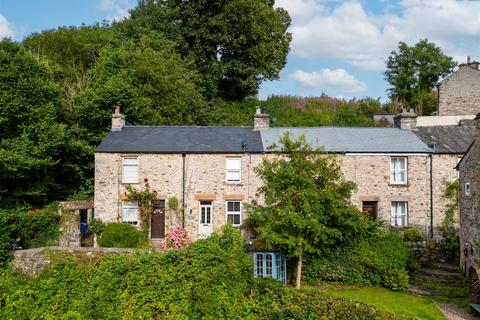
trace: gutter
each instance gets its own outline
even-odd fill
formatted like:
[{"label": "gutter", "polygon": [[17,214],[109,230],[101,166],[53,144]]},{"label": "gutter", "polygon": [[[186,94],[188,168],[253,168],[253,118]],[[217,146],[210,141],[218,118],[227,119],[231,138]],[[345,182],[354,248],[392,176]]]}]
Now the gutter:
[{"label": "gutter", "polygon": [[185,228],[185,190],[186,168],[185,164],[186,160],[186,154],[182,154],[182,228]]},{"label": "gutter", "polygon": [[433,211],[434,213],[433,206],[433,155],[431,154],[429,155],[430,161],[430,231],[430,236],[432,240],[434,236],[434,229],[433,224],[434,226]]}]

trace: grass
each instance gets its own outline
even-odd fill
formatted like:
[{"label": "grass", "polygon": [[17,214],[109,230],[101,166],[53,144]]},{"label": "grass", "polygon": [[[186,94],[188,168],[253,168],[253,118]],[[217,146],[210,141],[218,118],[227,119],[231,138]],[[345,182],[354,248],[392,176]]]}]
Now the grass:
[{"label": "grass", "polygon": [[435,320],[440,319],[444,320],[445,318],[436,306],[431,298],[415,296],[407,293],[392,291],[384,288],[374,287],[365,287],[361,288],[327,288],[322,291],[325,296],[342,297],[352,300],[365,303],[373,306],[379,309],[391,312],[399,316],[416,319],[430,319]]}]

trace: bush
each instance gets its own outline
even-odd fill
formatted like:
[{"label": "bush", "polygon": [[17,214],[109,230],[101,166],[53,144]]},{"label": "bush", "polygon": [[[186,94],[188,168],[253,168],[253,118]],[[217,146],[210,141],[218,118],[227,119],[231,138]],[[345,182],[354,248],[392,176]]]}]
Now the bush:
[{"label": "bush", "polygon": [[13,249],[13,240],[20,239],[20,245],[24,248],[32,248],[46,246],[56,241],[60,233],[59,226],[60,217],[58,214],[58,207],[56,203],[39,210],[32,210],[28,211],[24,209],[0,210],[0,263],[8,261],[12,257],[11,252]]},{"label": "bush", "polygon": [[144,234],[139,230],[130,224],[124,223],[113,223],[106,226],[102,232],[97,244],[101,247],[130,248],[138,248],[146,245],[146,240]]},{"label": "bush", "polygon": [[[410,257],[410,252],[403,241],[401,235],[396,233],[392,233],[383,234],[376,236],[371,239],[362,241],[344,248],[340,248],[331,253],[321,257],[315,256],[311,256],[306,259],[304,271],[304,275],[306,283],[316,284],[327,281],[359,285],[376,285],[381,284],[389,288],[405,288],[408,283],[408,276],[405,270],[408,265]],[[390,272],[398,272],[397,277],[393,276]],[[407,284],[405,281],[403,275],[407,276]]]},{"label": "bush", "polygon": [[183,248],[162,253],[115,254],[93,260],[72,258],[56,261],[36,277],[27,278],[10,270],[0,270],[0,319],[77,319],[80,314],[82,319],[291,319],[395,319],[390,314],[378,311],[364,304],[340,299],[322,297],[318,291],[298,291],[284,287],[277,281],[270,279],[253,279],[252,261],[244,249],[244,240],[239,231],[228,225],[221,233],[193,243]]},{"label": "bush", "polygon": [[424,238],[422,233],[418,229],[413,227],[410,227],[406,229],[404,233],[404,239],[405,241],[414,242],[419,242],[423,240]]}]

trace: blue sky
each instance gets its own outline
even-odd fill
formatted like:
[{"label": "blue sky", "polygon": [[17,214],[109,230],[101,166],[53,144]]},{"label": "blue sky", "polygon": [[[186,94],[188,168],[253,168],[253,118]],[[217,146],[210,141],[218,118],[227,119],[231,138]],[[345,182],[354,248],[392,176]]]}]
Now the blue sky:
[{"label": "blue sky", "polygon": [[[458,62],[465,62],[468,54],[478,61],[480,57],[480,1],[430,0],[353,0],[349,1],[329,0],[277,0],[275,5],[288,10],[292,18],[292,24],[290,28],[293,38],[287,64],[281,73],[280,80],[263,83],[260,92],[260,97],[265,98],[273,94],[284,94],[306,96],[319,95],[323,92],[329,95],[348,98],[369,96],[386,100],[387,83],[383,79],[384,63],[390,52],[395,49],[400,40],[412,45],[422,38],[427,38],[438,45]],[[9,36],[16,40],[21,40],[30,33],[61,26],[88,24],[105,20],[120,19],[128,15],[128,10],[136,5],[136,0],[0,0],[0,37]]]}]

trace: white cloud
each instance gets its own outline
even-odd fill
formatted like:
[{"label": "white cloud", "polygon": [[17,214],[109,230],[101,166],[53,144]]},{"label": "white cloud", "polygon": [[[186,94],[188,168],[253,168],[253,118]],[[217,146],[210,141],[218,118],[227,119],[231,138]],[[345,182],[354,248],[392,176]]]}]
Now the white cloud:
[{"label": "white cloud", "polygon": [[4,16],[0,14],[0,39],[7,37],[12,37],[16,34],[15,33],[12,26]]},{"label": "white cloud", "polygon": [[323,69],[313,72],[306,72],[302,70],[298,70],[289,75],[290,77],[298,82],[304,87],[319,90],[323,92],[337,94],[348,94],[365,92],[369,89],[366,84],[360,81],[343,69],[336,69],[332,70],[327,68],[328,69]]},{"label": "white cloud", "polygon": [[395,10],[390,10],[391,3],[385,4],[385,12],[380,14],[369,13],[360,1],[353,1],[334,3],[332,8],[327,8],[318,0],[279,0],[278,5],[286,8],[292,16],[292,25],[289,31],[293,34],[292,49],[292,54],[302,58],[313,59],[333,59],[345,62],[360,69],[369,70],[383,70],[385,66],[385,61],[391,51],[396,49],[400,40],[412,45],[422,38],[427,38],[441,47],[445,53],[465,61],[467,55],[479,55],[478,39],[480,32],[480,1],[430,0],[404,0],[394,4]]},{"label": "white cloud", "polygon": [[100,0],[98,8],[103,11],[112,12],[106,19],[111,22],[112,21],[119,21],[125,18],[129,17],[129,11],[133,6],[129,0]]}]

